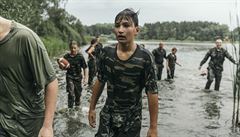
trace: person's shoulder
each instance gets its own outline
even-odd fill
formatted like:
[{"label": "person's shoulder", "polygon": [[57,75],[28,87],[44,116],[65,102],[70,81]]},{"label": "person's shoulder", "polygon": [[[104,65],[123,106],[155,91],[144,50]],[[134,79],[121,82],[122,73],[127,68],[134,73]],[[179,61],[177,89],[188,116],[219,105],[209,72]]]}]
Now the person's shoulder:
[{"label": "person's shoulder", "polygon": [[63,57],[65,58],[69,58],[70,57],[70,53],[66,53],[66,55],[65,53]]},{"label": "person's shoulder", "polygon": [[141,56],[145,58],[152,58],[153,55],[148,49],[144,48],[141,46],[137,44],[138,48],[138,49],[141,53]]},{"label": "person's shoulder", "polygon": [[17,22],[13,21],[13,25],[16,30],[17,30],[18,34],[18,36],[25,37],[37,36],[36,35],[36,34],[37,33],[33,32],[34,31],[24,25]]},{"label": "person's shoulder", "polygon": [[116,44],[109,44],[111,45],[107,45],[103,47],[103,51],[106,51],[104,52],[111,50],[115,50],[116,48]]},{"label": "person's shoulder", "polygon": [[79,52],[79,54],[78,52],[76,56],[81,57],[83,57],[83,54]]}]

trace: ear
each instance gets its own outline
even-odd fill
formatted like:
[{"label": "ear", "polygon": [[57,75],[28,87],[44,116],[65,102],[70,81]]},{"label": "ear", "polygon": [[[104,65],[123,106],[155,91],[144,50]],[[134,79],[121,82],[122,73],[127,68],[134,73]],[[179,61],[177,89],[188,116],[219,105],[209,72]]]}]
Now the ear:
[{"label": "ear", "polygon": [[138,25],[135,29],[136,29],[135,35],[137,35],[140,31],[140,29]]}]

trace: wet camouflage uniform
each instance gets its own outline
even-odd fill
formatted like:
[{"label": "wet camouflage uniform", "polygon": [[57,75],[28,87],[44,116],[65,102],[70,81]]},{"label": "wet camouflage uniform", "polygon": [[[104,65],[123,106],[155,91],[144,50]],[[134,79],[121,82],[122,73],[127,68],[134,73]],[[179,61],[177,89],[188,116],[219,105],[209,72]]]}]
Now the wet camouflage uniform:
[{"label": "wet camouflage uniform", "polygon": [[103,48],[103,53],[100,60],[100,67],[98,75],[98,78],[101,83],[107,82],[107,95],[108,95],[105,106],[103,108],[100,113],[100,122],[98,131],[95,137],[140,137],[141,122],[142,116],[141,112],[142,110],[142,90],[145,86],[146,92],[153,94],[157,94],[156,75],[156,69],[150,52],[143,48],[138,45],[134,54],[127,61],[122,61],[117,57],[116,52],[116,46],[111,46]]},{"label": "wet camouflage uniform", "polygon": [[226,56],[231,62],[235,63],[235,61],[231,55],[226,50],[222,48],[218,49],[215,47],[211,49],[210,49],[205,56],[201,62],[200,65],[201,66],[207,61],[210,56],[211,58],[209,62],[208,70],[208,74],[207,78],[208,80],[206,84],[205,89],[209,89],[214,78],[215,78],[215,87],[214,89],[218,91],[219,89],[222,76],[223,67],[223,63],[225,59]]},{"label": "wet camouflage uniform", "polygon": [[68,70],[67,68],[66,79],[67,85],[66,89],[68,93],[68,107],[70,108],[74,107],[73,106],[75,100],[75,106],[79,106],[80,104],[80,100],[82,89],[81,80],[82,82],[82,76],[81,71],[82,73],[82,67],[83,69],[87,68],[87,66],[84,58],[82,54],[78,53],[77,55],[73,57],[68,53],[65,56],[64,54],[64,58],[68,60],[70,64],[70,68]]},{"label": "wet camouflage uniform", "polygon": [[[88,63],[87,61],[88,65],[89,72],[88,77],[88,85],[92,85],[92,82],[94,78],[96,75],[97,70],[96,66],[96,62],[95,49],[92,53],[92,55],[95,57],[93,57],[89,55],[88,58]],[[89,48],[90,50],[91,45]]]},{"label": "wet camouflage uniform", "polygon": [[158,80],[161,80],[162,72],[164,65],[163,66],[164,58],[166,59],[166,50],[162,48],[157,48],[153,50],[152,53],[154,57],[158,72],[157,70],[157,76]]},{"label": "wet camouflage uniform", "polygon": [[103,43],[98,43],[95,49],[96,65],[97,70],[95,71],[98,71],[99,65],[99,59],[102,52],[103,45],[101,44]]},{"label": "wet camouflage uniform", "polygon": [[173,79],[174,77],[175,70],[175,66],[177,58],[177,56],[171,53],[169,53],[167,57],[168,62],[168,66],[170,70],[167,70],[167,78],[169,79]]}]

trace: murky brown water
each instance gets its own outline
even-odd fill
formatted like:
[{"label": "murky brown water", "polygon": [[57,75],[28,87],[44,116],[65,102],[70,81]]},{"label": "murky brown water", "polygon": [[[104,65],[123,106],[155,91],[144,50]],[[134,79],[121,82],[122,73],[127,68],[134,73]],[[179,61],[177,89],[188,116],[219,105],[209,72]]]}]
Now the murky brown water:
[{"label": "murky brown water", "polygon": [[[233,132],[231,128],[232,124],[233,99],[232,84],[232,78],[231,73],[233,65],[227,60],[225,62],[221,86],[219,92],[215,91],[207,92],[201,89],[205,86],[206,76],[200,76],[200,72],[198,68],[200,62],[209,48],[215,46],[206,44],[202,45],[192,45],[184,44],[180,45],[172,44],[174,45],[167,44],[166,49],[168,53],[173,46],[177,46],[178,50],[177,55],[179,63],[183,65],[182,67],[176,66],[176,77],[174,82],[170,83],[164,80],[158,82],[159,89],[159,110],[158,129],[159,137],[240,137],[240,132]],[[67,110],[67,94],[65,90],[65,76],[64,72],[59,70],[56,66],[60,84],[57,106],[57,111],[54,122],[55,137],[93,137],[97,129],[93,129],[88,126],[87,115],[89,103],[88,101],[91,95],[88,89],[84,87],[81,100],[81,107],[73,110]],[[143,98],[143,120],[142,124],[141,137],[145,137],[149,124],[149,115],[147,101],[146,97]],[[107,95],[104,92],[97,104],[97,117],[103,105]],[[146,46],[151,52],[153,48],[157,47],[157,43],[146,43]],[[165,69],[163,72],[163,78],[167,77]],[[207,63],[201,68],[206,69]]]}]

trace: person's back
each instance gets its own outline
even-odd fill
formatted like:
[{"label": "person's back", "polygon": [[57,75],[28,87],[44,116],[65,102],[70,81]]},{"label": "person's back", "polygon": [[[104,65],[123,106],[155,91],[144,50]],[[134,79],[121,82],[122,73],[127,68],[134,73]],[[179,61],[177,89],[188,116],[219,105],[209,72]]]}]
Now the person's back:
[{"label": "person's back", "polygon": [[[57,84],[55,72],[48,57],[47,52],[43,44],[39,38],[36,34],[26,27],[16,22],[12,21],[10,31],[0,42],[0,54],[3,58],[0,58],[0,100],[0,129],[3,128],[9,136],[13,136],[24,137],[29,136],[33,137],[38,136],[39,131],[45,121],[44,122],[44,117],[45,105],[50,105],[43,102],[47,101],[44,98],[44,89],[48,95],[50,90],[47,86],[53,83],[56,87]],[[54,113],[55,99],[57,90],[54,86],[54,88],[52,92],[52,103],[50,108],[53,109],[50,114]],[[1,26],[1,16],[0,18],[0,28]],[[49,123],[51,123],[52,119],[49,119]]]}]

